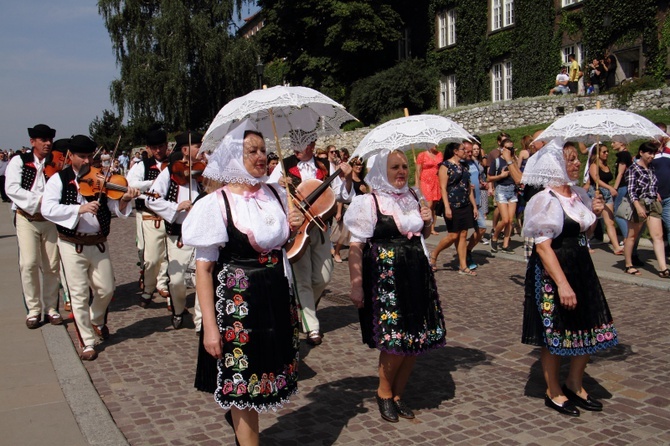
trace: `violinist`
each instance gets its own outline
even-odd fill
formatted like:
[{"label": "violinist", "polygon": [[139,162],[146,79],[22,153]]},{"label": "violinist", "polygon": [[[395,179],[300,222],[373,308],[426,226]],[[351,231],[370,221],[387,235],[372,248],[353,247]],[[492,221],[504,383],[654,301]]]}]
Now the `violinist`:
[{"label": "violinist", "polygon": [[188,171],[198,163],[199,159],[198,153],[201,145],[202,135],[198,133],[190,133],[190,146],[188,131],[175,136],[176,144],[170,157],[172,162],[158,176],[152,185],[152,192],[157,193],[159,197],[155,199],[147,199],[146,206],[164,220],[167,234],[167,249],[169,288],[172,301],[172,324],[175,329],[181,329],[183,322],[183,315],[188,312],[185,307],[186,301],[186,289],[185,274],[193,253],[193,247],[182,244],[181,226],[199,193],[199,182],[194,177],[201,177],[202,169],[190,176]]},{"label": "violinist", "polygon": [[[330,281],[334,265],[330,250],[330,229],[326,229],[326,233],[322,233],[318,227],[314,226],[309,233],[308,244],[303,255],[292,265],[297,285],[298,296],[302,309],[302,328],[307,337],[306,342],[312,346],[316,346],[322,343],[323,334],[320,330],[320,324],[316,314],[316,309],[322,293]],[[301,181],[312,179],[324,180],[329,174],[329,166],[315,159],[314,153],[317,136],[315,131],[306,132],[301,130],[294,130],[289,133],[290,140],[294,155],[288,157],[276,167],[267,183],[278,183],[285,167],[288,173],[284,180],[296,188]],[[342,174],[347,176],[347,181],[343,182],[339,177],[330,184],[339,200],[347,201],[352,193],[351,182],[351,167],[345,163],[341,163]]]},{"label": "violinist", "polygon": [[[58,232],[58,246],[69,290],[73,314],[82,351],[79,356],[83,360],[95,360],[98,355],[95,349],[96,344],[109,338],[109,330],[106,323],[107,309],[114,292],[114,276],[107,242],[112,214],[125,219],[133,209],[130,203],[139,193],[138,189],[128,188],[119,200],[108,199],[103,190],[100,196],[83,197],[79,188],[79,179],[82,172],[91,162],[97,144],[87,136],[77,135],[72,137],[68,145],[69,151],[68,158],[72,165],[52,177],[46,184],[41,210],[45,218],[56,224]],[[94,298],[90,300],[89,288]]]},{"label": "violinist", "polygon": [[51,152],[56,131],[43,123],[28,129],[32,152],[22,153],[12,158],[7,166],[5,191],[12,202],[12,209],[16,211],[15,220],[19,250],[19,266],[25,304],[28,312],[25,325],[31,330],[40,327],[43,313],[47,322],[57,325],[63,322],[58,310],[59,263],[56,226],[45,219],[39,211],[47,179],[45,171],[46,158]]},{"label": "violinist", "polygon": [[[170,305],[167,274],[166,237],[165,225],[161,218],[145,206],[145,199],[138,199],[135,203],[137,223],[137,245],[141,268],[140,277],[140,287],[143,291],[140,301],[140,306],[146,308],[151,304],[154,291],[158,290],[159,295],[168,299],[168,309]],[[161,128],[154,128],[146,134],[147,151],[153,155],[133,165],[127,175],[128,185],[143,192],[150,190],[155,180],[168,163],[167,156],[167,132]]]}]

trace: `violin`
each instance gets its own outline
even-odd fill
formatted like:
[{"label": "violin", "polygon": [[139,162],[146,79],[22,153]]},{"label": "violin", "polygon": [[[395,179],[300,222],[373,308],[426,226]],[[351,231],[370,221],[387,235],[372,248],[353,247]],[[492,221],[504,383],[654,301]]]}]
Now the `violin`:
[{"label": "violin", "polygon": [[198,182],[202,182],[202,174],[206,166],[204,162],[197,161],[191,166],[188,161],[181,160],[171,163],[171,179],[180,186],[186,186],[189,182],[189,177],[191,177]]},{"label": "violin", "polygon": [[67,160],[65,154],[59,151],[54,150],[45,158],[44,171],[45,175],[49,178],[57,173],[67,164]]},{"label": "violin", "polygon": [[336,199],[335,194],[329,186],[332,181],[339,176],[341,169],[337,169],[334,173],[323,181],[315,179],[304,180],[296,187],[295,193],[290,196],[296,207],[305,217],[303,224],[297,230],[293,232],[284,246],[287,254],[287,257],[291,263],[295,263],[301,258],[305,251],[308,244],[310,230],[316,225],[321,231],[325,232],[327,228],[325,221],[334,215],[336,211]]},{"label": "violin", "polygon": [[[101,194],[105,194],[109,198],[115,200],[120,200],[128,189],[128,184],[126,178],[122,175],[115,174],[107,177],[103,171],[99,168],[86,165],[82,169],[77,178],[79,185],[79,191],[82,196],[89,197],[99,196]],[[149,192],[143,192],[144,195],[155,198],[161,196],[157,193]]]}]

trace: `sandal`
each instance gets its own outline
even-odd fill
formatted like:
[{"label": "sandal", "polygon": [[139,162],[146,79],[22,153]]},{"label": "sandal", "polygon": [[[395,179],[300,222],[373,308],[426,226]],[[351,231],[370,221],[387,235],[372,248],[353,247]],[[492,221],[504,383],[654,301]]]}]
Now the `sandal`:
[{"label": "sandal", "polygon": [[626,274],[634,275],[638,276],[641,275],[640,271],[636,268],[633,266],[626,266],[624,271],[625,271]]},{"label": "sandal", "polygon": [[468,268],[464,268],[466,269],[459,269],[459,275],[477,276],[477,273]]},{"label": "sandal", "polygon": [[435,257],[431,255],[429,260],[429,264],[433,272],[436,272],[438,268],[437,267],[437,257]]},{"label": "sandal", "polygon": [[661,271],[658,273],[659,277],[664,278],[670,278],[670,269],[666,268],[665,270]]}]

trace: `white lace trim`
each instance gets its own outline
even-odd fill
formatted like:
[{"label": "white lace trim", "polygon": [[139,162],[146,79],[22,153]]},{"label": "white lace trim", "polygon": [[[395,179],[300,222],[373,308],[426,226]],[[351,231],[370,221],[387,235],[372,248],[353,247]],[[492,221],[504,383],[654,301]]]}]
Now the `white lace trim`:
[{"label": "white lace trim", "polygon": [[407,184],[399,189],[390,184],[387,177],[387,163],[389,154],[393,151],[390,150],[384,150],[369,158],[367,164],[369,171],[365,178],[365,181],[369,186],[371,190],[375,191],[391,193],[403,193],[407,192],[409,188]]},{"label": "white lace trim", "polygon": [[556,138],[543,147],[528,159],[523,173],[521,182],[527,185],[547,187],[554,186],[560,186],[573,183],[568,176],[563,153],[564,140],[560,138]]}]

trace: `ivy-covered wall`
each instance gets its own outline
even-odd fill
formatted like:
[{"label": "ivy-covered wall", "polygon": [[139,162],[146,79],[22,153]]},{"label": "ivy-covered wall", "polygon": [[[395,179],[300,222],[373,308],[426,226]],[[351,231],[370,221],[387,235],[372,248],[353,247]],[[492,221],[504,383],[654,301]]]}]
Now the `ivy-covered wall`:
[{"label": "ivy-covered wall", "polygon": [[436,16],[438,12],[455,8],[457,13],[456,26],[456,45],[438,49],[433,38],[427,60],[444,75],[455,74],[457,85],[457,103],[468,104],[491,100],[490,69],[493,64],[505,60],[512,60],[514,98],[544,95],[552,87],[561,64],[560,52],[562,37],[566,35],[576,42],[581,42],[589,55],[600,55],[614,46],[642,40],[647,74],[662,80],[667,72],[667,58],[670,45],[670,18],[660,24],[656,14],[663,5],[667,11],[667,3],[659,0],[585,0],[573,8],[561,8],[559,0],[514,0],[514,26],[489,33],[488,14],[491,0],[432,0],[429,12],[432,18],[433,36],[437,31]]}]

